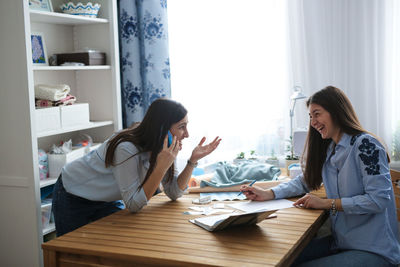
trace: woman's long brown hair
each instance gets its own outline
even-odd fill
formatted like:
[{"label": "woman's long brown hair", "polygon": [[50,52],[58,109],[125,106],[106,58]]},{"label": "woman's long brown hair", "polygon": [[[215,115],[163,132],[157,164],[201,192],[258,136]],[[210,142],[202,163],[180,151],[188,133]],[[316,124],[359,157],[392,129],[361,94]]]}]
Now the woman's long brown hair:
[{"label": "woman's long brown hair", "polygon": [[[187,110],[179,103],[169,99],[161,98],[154,101],[150,106],[141,123],[136,123],[132,126],[119,132],[108,141],[105,159],[105,167],[115,166],[124,162],[137,154],[131,156],[122,162],[114,162],[115,151],[118,145],[124,142],[130,142],[138,148],[140,153],[147,152],[151,152],[150,160],[150,166],[142,185],[143,185],[154,169],[157,156],[162,149],[164,141],[164,139],[172,125],[183,119],[187,114]],[[174,176],[174,164],[168,169],[168,181]]]},{"label": "woman's long brown hair", "polygon": [[[361,125],[350,101],[343,91],[333,86],[328,86],[317,92],[310,97],[306,103],[308,108],[311,104],[315,104],[319,105],[329,112],[333,123],[337,127],[339,127],[341,132],[351,135],[356,135],[362,133],[367,132]],[[304,151],[301,160],[305,180],[309,188],[313,190],[320,188],[322,181],[322,171],[323,165],[326,159],[327,150],[331,142],[331,139],[323,139],[316,129],[311,126],[311,121],[310,119],[309,129]]]}]

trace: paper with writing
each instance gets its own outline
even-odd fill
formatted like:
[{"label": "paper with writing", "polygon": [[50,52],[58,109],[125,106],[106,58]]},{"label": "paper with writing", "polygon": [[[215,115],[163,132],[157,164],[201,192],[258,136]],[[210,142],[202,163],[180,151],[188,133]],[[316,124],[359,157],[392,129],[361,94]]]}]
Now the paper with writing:
[{"label": "paper with writing", "polygon": [[279,199],[279,200],[257,201],[240,202],[238,203],[232,204],[228,204],[228,206],[245,212],[252,212],[261,211],[276,210],[288,208],[293,208],[293,203],[295,202],[284,199]]}]

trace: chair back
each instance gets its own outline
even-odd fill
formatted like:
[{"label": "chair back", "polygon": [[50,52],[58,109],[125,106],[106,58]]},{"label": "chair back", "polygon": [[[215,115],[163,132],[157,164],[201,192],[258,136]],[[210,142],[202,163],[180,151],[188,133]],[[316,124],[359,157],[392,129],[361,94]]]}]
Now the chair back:
[{"label": "chair back", "polygon": [[400,171],[390,169],[390,171],[393,187],[395,198],[397,214],[398,221],[400,221]]}]

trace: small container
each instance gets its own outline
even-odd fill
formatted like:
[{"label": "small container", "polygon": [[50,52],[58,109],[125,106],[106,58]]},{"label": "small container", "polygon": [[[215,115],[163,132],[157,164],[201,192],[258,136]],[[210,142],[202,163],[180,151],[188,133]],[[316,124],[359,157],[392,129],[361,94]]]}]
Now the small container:
[{"label": "small container", "polygon": [[41,207],[42,221],[42,229],[44,229],[48,227],[50,222],[52,207],[52,203],[50,202],[44,202],[46,203],[42,203]]},{"label": "small container", "polygon": [[70,152],[66,154],[48,154],[49,170],[49,176],[53,178],[55,178],[59,176],[63,167],[65,164],[70,162],[83,156],[87,153],[87,149],[86,147],[82,147],[80,148],[74,149]]},{"label": "small container", "polygon": [[72,151],[66,154],[48,154],[49,174],[50,177],[55,178],[59,176],[64,165],[77,159],[87,154],[91,151],[96,149],[102,144],[94,144],[91,146],[87,146],[73,149]]},{"label": "small container", "polygon": [[93,18],[96,18],[98,13],[101,6],[99,3],[94,3],[89,2],[85,4],[79,2],[76,4],[72,2],[68,2],[61,5],[60,4],[60,8],[62,11],[64,13],[72,15],[76,15]]}]

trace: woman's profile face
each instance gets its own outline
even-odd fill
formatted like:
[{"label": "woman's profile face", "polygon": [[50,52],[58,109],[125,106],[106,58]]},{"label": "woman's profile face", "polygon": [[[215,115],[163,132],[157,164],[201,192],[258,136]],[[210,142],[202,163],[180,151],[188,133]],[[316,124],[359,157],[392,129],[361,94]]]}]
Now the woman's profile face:
[{"label": "woman's profile face", "polygon": [[189,134],[187,129],[188,119],[187,114],[183,119],[176,123],[171,126],[170,131],[173,136],[176,136],[177,140],[179,144],[180,149],[182,149],[182,140],[189,137]]},{"label": "woman's profile face", "polygon": [[340,129],[336,126],[334,124],[331,117],[331,114],[321,106],[317,104],[310,104],[309,107],[310,125],[322,135],[320,136],[324,139],[328,139],[332,138],[337,144],[340,134]]}]

